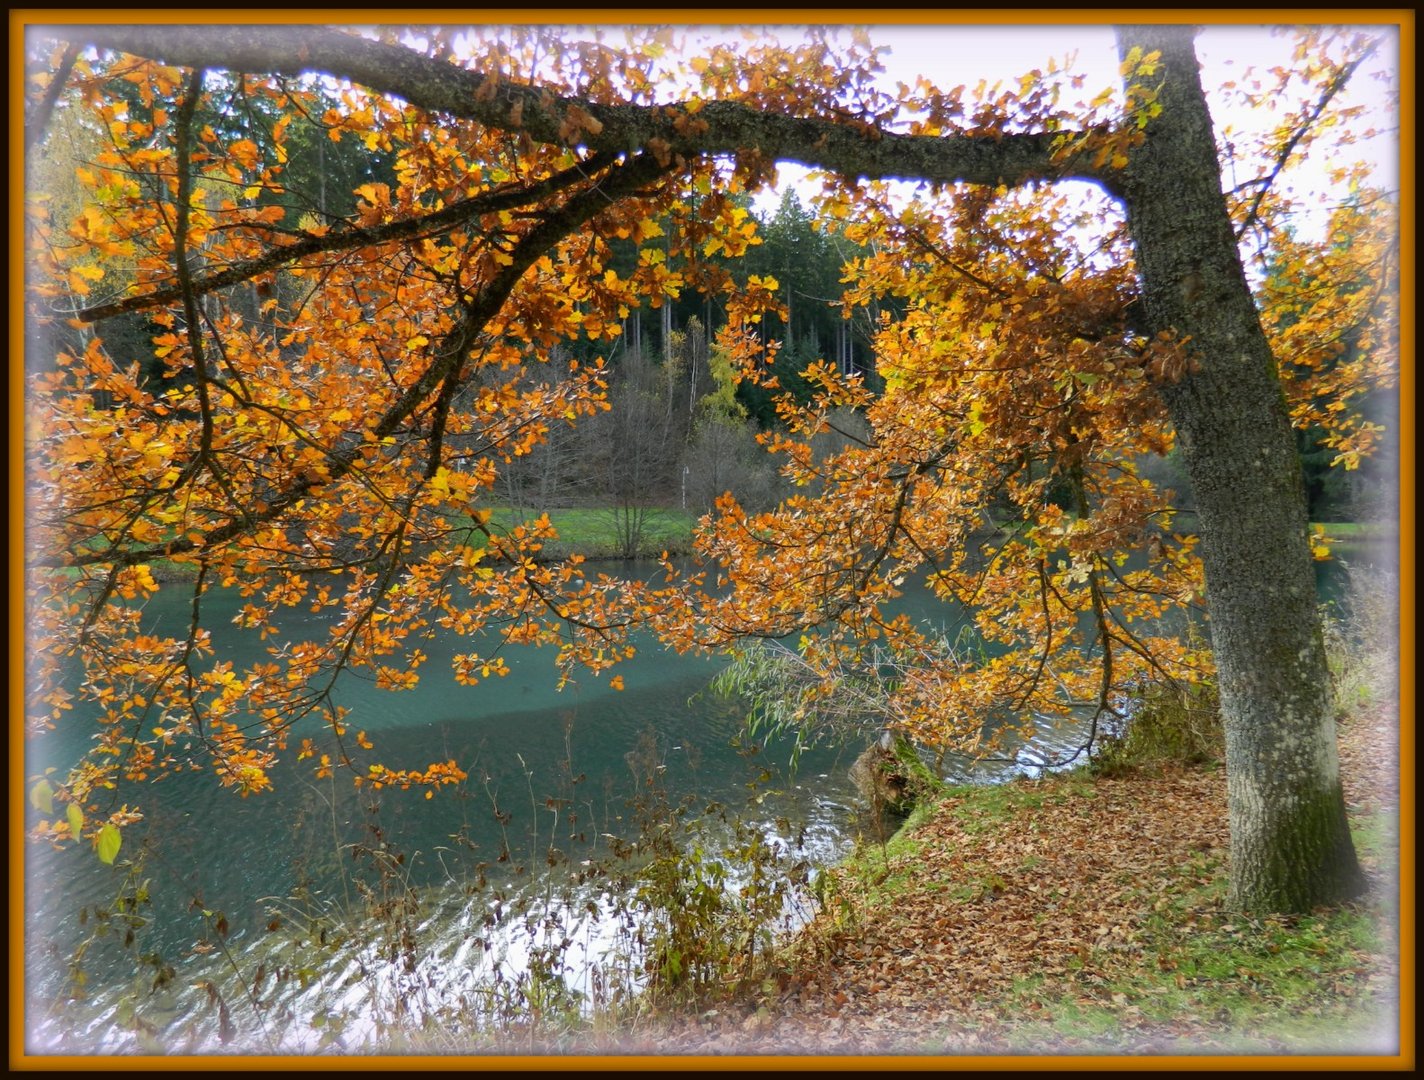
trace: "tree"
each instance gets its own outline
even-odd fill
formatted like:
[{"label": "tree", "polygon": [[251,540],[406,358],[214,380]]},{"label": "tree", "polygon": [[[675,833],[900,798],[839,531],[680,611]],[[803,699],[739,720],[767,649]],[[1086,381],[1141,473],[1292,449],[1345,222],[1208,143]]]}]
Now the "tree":
[{"label": "tree", "polygon": [[681,503],[699,513],[711,512],[720,496],[734,491],[739,502],[761,510],[776,504],[780,485],[771,459],[762,450],[755,425],[749,422],[747,411],[737,397],[739,389],[747,383],[739,381],[726,349],[710,350],[701,321],[693,316],[680,340],[686,352],[693,427],[683,451]]},{"label": "tree", "polygon": [[[88,801],[108,774],[176,767],[173,744],[197,737],[228,784],[257,791],[295,713],[324,708],[346,765],[355,751],[317,676],[343,665],[369,665],[388,686],[409,685],[423,656],[390,659],[429,623],[454,630],[503,623],[511,640],[553,639],[571,625],[565,656],[600,671],[618,657],[620,629],[646,618],[681,645],[813,618],[856,619],[873,610],[881,571],[922,543],[904,512],[913,502],[938,511],[944,541],[970,498],[1039,509],[1035,535],[1005,543],[980,566],[934,571],[938,581],[976,570],[1028,641],[1048,634],[1084,601],[1096,619],[1101,706],[1122,686],[1114,659],[1170,672],[1201,662],[1163,641],[1143,644],[1107,610],[1108,549],[1138,540],[1154,507],[1108,434],[1139,422],[1142,440],[1164,450],[1169,420],[1197,498],[1214,659],[1226,720],[1235,902],[1249,909],[1297,910],[1356,894],[1362,883],[1346,826],[1292,420],[1240,254],[1188,27],[1125,28],[1120,34],[1125,98],[1064,112],[1042,76],[977,107],[925,83],[893,101],[867,79],[875,55],[859,37],[838,54],[823,34],[801,47],[716,48],[690,64],[698,83],[678,101],[657,97],[655,65],[670,35],[636,30],[618,50],[596,42],[541,50],[537,29],[500,43],[424,28],[419,42],[303,27],[55,27],[53,39],[105,49],[66,80],[107,122],[113,143],[93,186],[94,213],[66,249],[42,251],[41,277],[63,282],[65,266],[95,249],[133,250],[139,290],[80,311],[86,322],[149,309],[171,329],[156,340],[188,388],[160,400],[132,385],[97,346],[61,357],[61,373],[35,383],[42,432],[32,460],[43,491],[36,567],[66,568],[89,593],[36,589],[39,638],[85,658],[88,690],[108,707],[101,758],[70,779],[65,795]],[[697,616],[687,593],[624,592],[536,558],[542,527],[495,536],[476,504],[499,470],[552,423],[602,409],[599,372],[536,394],[489,390],[453,410],[470,369],[532,361],[569,336],[607,339],[643,295],[673,295],[710,255],[744,253],[754,230],[730,195],[765,181],[776,159],[816,165],[833,179],[825,210],[842,219],[877,199],[863,183],[898,176],[957,191],[945,214],[907,210],[895,236],[973,287],[947,295],[986,316],[976,346],[956,338],[938,352],[927,303],[879,336],[882,350],[901,339],[898,401],[919,411],[886,470],[853,475],[833,458],[828,480],[858,498],[851,520],[791,514],[802,550],[830,560],[800,580],[819,582],[818,604]],[[308,72],[355,85],[330,133],[397,156],[397,185],[364,183],[350,219],[283,232],[248,192],[280,185],[282,131],[211,143],[192,124],[212,68],[237,73],[283,117],[311,103]],[[313,601],[338,612],[333,641],[299,648],[250,673],[204,666],[199,602],[208,581],[239,583],[255,597],[243,620],[260,630],[278,604]],[[1038,189],[1071,178],[1093,183],[1123,212],[1129,244],[1101,274],[1074,273],[1045,241],[1027,272],[1013,258],[1041,229],[1030,206]],[[150,590],[155,558],[188,564],[196,575],[193,630],[184,641],[143,640],[129,602]],[[279,318],[287,335],[274,347],[221,306],[222,290],[283,268],[310,290]],[[775,346],[755,331],[764,312],[780,312],[777,281],[754,275],[728,297],[728,344],[753,370]],[[1361,45],[1332,61],[1318,40],[1308,42],[1321,108],[1298,119],[1307,133],[1360,61]],[[164,97],[163,123],[129,123],[106,88],[115,78],[142,82]],[[1155,578],[1117,577],[1129,615],[1147,613],[1165,576],[1191,573],[1178,543]],[[814,410],[873,407],[865,388],[823,365],[807,375],[822,388]],[[965,398],[946,358],[953,347],[981,349],[984,403]],[[611,268],[609,240],[656,237],[664,214],[678,226],[661,249],[643,246],[631,274]],[[344,595],[311,594],[303,570],[349,567]],[[454,764],[410,774],[370,766],[366,782],[440,783]],[[485,450],[457,474],[446,463],[450,433]],[[1042,619],[1020,602],[1026,580],[1042,598],[1076,587]],[[61,710],[67,693],[40,670],[37,700]],[[1270,173],[1246,207],[1246,226],[1269,212]],[[792,476],[823,469],[786,439]],[[231,722],[239,701],[267,725],[250,733]],[[162,202],[141,199],[132,175],[160,182]],[[747,520],[730,504],[714,549]],[[984,434],[1000,458],[957,455]],[[735,564],[748,585],[771,563],[751,558]],[[908,133],[891,129],[901,104],[919,109]],[[1045,227],[1062,242],[1070,216],[1058,208]],[[927,685],[954,675],[949,661],[925,666]],[[35,87],[38,118],[54,86],[41,76]],[[468,656],[462,672],[473,681],[491,664]],[[91,395],[102,387],[124,404],[104,410]],[[787,419],[809,433],[810,416],[788,405]],[[1301,140],[1282,140],[1277,172]],[[1015,351],[994,353],[1001,326]]]},{"label": "tree", "polygon": [[1351,490],[1367,465],[1379,466],[1385,426],[1369,418],[1397,414],[1397,406],[1380,408],[1392,400],[1396,385],[1394,370],[1398,353],[1398,236],[1388,194],[1366,186],[1360,177],[1354,196],[1333,212],[1324,243],[1303,243],[1288,231],[1274,238],[1268,251],[1267,274],[1260,291],[1263,321],[1275,354],[1282,358],[1280,369],[1300,442],[1308,496],[1328,513],[1351,521],[1359,511]]},{"label": "tree", "polygon": [[672,363],[655,364],[640,351],[628,349],[620,356],[610,388],[609,409],[582,427],[585,439],[581,453],[591,479],[590,487],[610,508],[617,547],[622,557],[632,559],[644,553],[647,526],[657,507],[668,505],[676,484],[680,448],[686,439],[688,418],[685,399],[677,383],[677,367]]}]

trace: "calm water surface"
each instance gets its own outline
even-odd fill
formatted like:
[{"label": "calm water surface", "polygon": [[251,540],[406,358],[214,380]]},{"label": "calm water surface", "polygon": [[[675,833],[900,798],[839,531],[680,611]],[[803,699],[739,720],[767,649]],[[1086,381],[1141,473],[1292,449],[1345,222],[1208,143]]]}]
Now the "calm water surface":
[{"label": "calm water surface", "polygon": [[[313,781],[309,762],[284,764],[273,774],[274,791],[243,799],[219,789],[208,772],[175,777],[120,796],[144,804],[145,823],[126,830],[118,866],[102,867],[89,852],[26,848],[27,1027],[33,1052],[78,1053],[143,1049],[180,1027],[199,1049],[267,1049],[233,969],[251,974],[281,936],[301,929],[301,914],[358,910],[362,901],[418,894],[430,978],[449,988],[490,974],[491,965],[527,966],[529,935],[489,933],[490,914],[606,855],[608,837],[633,838],[639,825],[629,800],[650,796],[650,781],[669,804],[728,805],[786,853],[825,865],[843,855],[866,823],[845,772],[862,746],[811,748],[789,772],[790,742],[741,747],[746,705],[707,690],[721,660],[664,653],[651,643],[621,669],[627,689],[619,693],[593,677],[558,692],[550,651],[507,651],[510,674],[470,688],[449,676],[449,654],[478,646],[456,639],[421,645],[430,656],[417,691],[381,693],[355,677],[342,678],[338,700],[350,708],[349,726],[369,733],[384,764],[399,769],[453,758],[470,776],[459,791],[356,793],[345,779]],[[378,957],[354,953],[302,992],[292,979],[286,1008],[361,1010],[382,992]],[[73,988],[69,960],[132,882],[124,863],[141,855],[150,898],[130,946],[121,930],[95,940],[83,955],[84,999],[62,1024],[50,1011]],[[26,774],[68,765],[83,747],[85,718],[76,711],[64,728],[31,743]],[[239,600],[220,596],[209,601],[209,623],[239,666],[266,656],[255,635],[224,629]],[[607,944],[608,928],[567,915],[562,924],[590,964]],[[182,587],[161,592],[147,609],[158,624],[187,617]],[[924,595],[907,600],[911,610],[953,631],[960,618]],[[292,640],[320,634],[321,626],[293,611],[282,628]],[[231,1043],[221,1043],[222,1018],[204,984],[230,1000]],[[1073,731],[1046,734],[1043,749],[1075,745]],[[977,778],[998,779],[1014,771],[1000,765]]]}]

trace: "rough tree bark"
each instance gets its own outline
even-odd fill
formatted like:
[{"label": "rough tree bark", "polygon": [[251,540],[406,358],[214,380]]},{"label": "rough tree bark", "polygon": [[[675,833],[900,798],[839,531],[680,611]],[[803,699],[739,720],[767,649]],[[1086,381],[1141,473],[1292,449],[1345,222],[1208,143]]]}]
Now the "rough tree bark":
[{"label": "rough tree bark", "polygon": [[[1105,172],[1078,154],[1054,159],[1051,133],[1008,133],[998,137],[896,135],[823,120],[781,116],[728,102],[708,103],[694,115],[681,107],[582,103],[506,82],[490,88],[487,77],[405,49],[319,27],[54,27],[53,36],[173,63],[263,74],[323,73],[395,95],[436,115],[503,128],[515,113],[529,138],[557,143],[568,107],[578,105],[602,125],[579,140],[593,152],[628,154],[654,146],[661,156],[752,153],[863,177],[1014,185],[1032,180],[1077,177],[1101,182],[1123,201],[1134,240],[1149,328],[1189,334],[1200,364],[1196,371],[1164,391],[1196,494],[1208,580],[1208,600],[1226,724],[1234,900],[1246,910],[1300,911],[1356,895],[1364,884],[1347,829],[1337,762],[1334,726],[1295,446],[1272,354],[1257,317],[1223,197],[1211,123],[1198,75],[1191,27],[1145,27],[1120,32],[1121,48],[1161,49],[1164,65],[1151,78],[1164,108],[1122,172]],[[156,295],[110,305],[125,310],[161,302]]]},{"label": "rough tree bark", "polygon": [[1197,501],[1213,645],[1226,730],[1233,893],[1239,907],[1291,912],[1358,894],[1364,883],[1346,824],[1329,681],[1318,612],[1305,497],[1293,433],[1274,358],[1254,306],[1223,194],[1211,121],[1199,78],[1191,27],[1122,28],[1117,36],[1123,57],[1134,46],[1162,53],[1165,68],[1151,77],[1163,109],[1131,156],[1121,187],[1139,267],[1148,325],[1189,335],[1199,368],[1181,383],[1162,387]]}]

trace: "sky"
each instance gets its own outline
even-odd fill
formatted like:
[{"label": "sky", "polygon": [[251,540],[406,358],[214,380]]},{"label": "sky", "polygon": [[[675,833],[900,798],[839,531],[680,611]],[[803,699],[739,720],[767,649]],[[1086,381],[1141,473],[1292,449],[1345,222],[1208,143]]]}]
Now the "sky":
[{"label": "sky", "polygon": [[[899,81],[914,86],[917,76],[924,75],[942,90],[1001,80],[1011,89],[1021,75],[1056,60],[1061,68],[1071,55],[1071,73],[1085,75],[1082,91],[1065,90],[1063,105],[1092,97],[1105,88],[1120,89],[1116,43],[1111,23],[985,25],[953,22],[955,12],[945,11],[943,21],[920,24],[865,24],[873,43],[890,48],[881,58],[886,71],[879,77],[880,89],[893,94]],[[1270,24],[1207,25],[1196,40],[1197,52],[1219,139],[1227,126],[1243,133],[1270,129],[1278,114],[1244,108],[1219,88],[1229,80],[1243,80],[1248,69],[1294,68],[1292,35],[1273,33]],[[1376,111],[1375,126],[1389,128],[1391,133],[1351,152],[1371,159],[1379,186],[1398,191],[1397,116],[1380,83],[1364,77],[1358,72],[1340,101],[1368,101]],[[761,27],[751,22],[720,25],[710,23],[683,25],[683,56],[693,55],[709,40],[738,43],[745,29],[758,30],[791,43],[801,36],[802,27],[790,21]],[[796,165],[781,165],[779,185],[756,195],[753,206],[764,215],[775,212],[785,188],[794,188],[806,204],[818,188],[805,179],[808,170]],[[1295,178],[1289,172],[1276,183],[1304,191],[1325,191],[1329,185],[1323,168],[1301,168],[1294,162]],[[1371,64],[1398,77],[1398,27],[1382,24],[1377,28],[1388,37]],[[1328,205],[1299,213],[1294,222],[1301,235],[1322,234],[1329,215]],[[851,25],[845,18],[850,12],[836,12],[831,25]],[[586,34],[591,25],[581,24],[569,27],[571,36]],[[1254,172],[1243,172],[1237,179],[1248,180]]]},{"label": "sky", "polygon": [[[1119,84],[1117,51],[1112,28],[1107,25],[1022,26],[903,25],[870,27],[871,41],[889,46],[882,83],[890,91],[898,80],[911,85],[921,73],[944,89],[963,84],[972,87],[980,81],[1013,80],[1025,72],[1043,66],[1051,56],[1061,63],[1069,54],[1076,53],[1072,71],[1087,76],[1082,93],[1089,99],[1101,89]],[[1273,35],[1267,26],[1206,26],[1196,45],[1218,133],[1227,125],[1245,133],[1271,123],[1276,114],[1244,109],[1216,89],[1229,80],[1239,80],[1250,66],[1262,71],[1277,65],[1291,67],[1292,38]],[[1398,190],[1397,134],[1393,132],[1357,149],[1372,160],[1380,185]],[[783,186],[794,186],[805,201],[815,189],[804,181],[805,169],[783,165],[778,190],[758,196],[758,209],[775,210]],[[1381,84],[1357,75],[1347,93],[1352,99],[1369,104],[1379,114],[1393,116]],[[1382,45],[1372,66],[1398,73],[1398,38],[1389,27],[1392,36]],[[1323,170],[1303,170],[1294,182],[1307,190],[1328,186]],[[1324,225],[1326,210],[1309,214],[1298,223],[1304,232]],[[1379,126],[1397,127],[1396,118]]]}]

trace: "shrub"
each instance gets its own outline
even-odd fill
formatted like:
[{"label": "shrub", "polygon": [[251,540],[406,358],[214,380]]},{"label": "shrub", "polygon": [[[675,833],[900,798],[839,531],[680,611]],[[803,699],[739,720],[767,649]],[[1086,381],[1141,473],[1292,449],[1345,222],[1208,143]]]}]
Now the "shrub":
[{"label": "shrub", "polygon": [[1128,717],[1122,729],[1099,743],[1094,756],[1094,768],[1102,775],[1117,774],[1145,764],[1165,761],[1196,764],[1220,760],[1224,753],[1224,735],[1220,713],[1218,692],[1214,681],[1194,684],[1154,683],[1142,688],[1126,710]]}]

